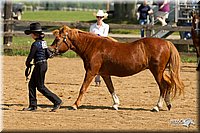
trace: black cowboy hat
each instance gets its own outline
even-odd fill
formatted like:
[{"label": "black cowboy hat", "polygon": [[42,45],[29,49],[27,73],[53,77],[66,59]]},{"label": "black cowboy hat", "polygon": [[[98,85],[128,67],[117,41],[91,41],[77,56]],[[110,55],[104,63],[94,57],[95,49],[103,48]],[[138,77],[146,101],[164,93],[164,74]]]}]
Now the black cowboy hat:
[{"label": "black cowboy hat", "polygon": [[43,33],[42,28],[40,24],[41,23],[36,22],[35,23],[31,23],[30,26],[30,30],[26,30],[23,32],[27,35],[31,34],[32,33],[37,33],[42,34]]}]

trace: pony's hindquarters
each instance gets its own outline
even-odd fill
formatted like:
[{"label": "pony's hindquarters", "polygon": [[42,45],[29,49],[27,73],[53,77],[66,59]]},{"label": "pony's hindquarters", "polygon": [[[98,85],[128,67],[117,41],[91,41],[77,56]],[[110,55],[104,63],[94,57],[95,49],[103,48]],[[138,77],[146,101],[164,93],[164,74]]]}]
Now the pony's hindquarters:
[{"label": "pony's hindquarters", "polygon": [[177,94],[178,92],[179,94],[179,95],[183,93],[184,93],[184,85],[180,77],[180,70],[181,60],[178,52],[176,48],[172,43],[168,41],[168,44],[170,49],[170,53],[169,68],[170,78],[171,80],[171,84],[170,93],[171,91],[173,95],[173,99]]},{"label": "pony's hindquarters", "polygon": [[[167,44],[170,51],[169,50],[170,54],[168,61],[167,60],[169,67],[169,75],[163,71],[163,72],[160,78],[161,80],[159,81],[158,79],[157,81],[159,85],[160,91],[160,95],[157,105],[150,111],[158,112],[163,105],[163,102],[164,100],[167,106],[168,110],[170,110],[172,105],[171,104],[171,93],[173,99],[179,92],[179,95],[183,93],[184,91],[184,85],[182,81],[181,82],[180,73],[180,66],[181,62],[179,54],[177,50],[173,44],[171,42],[167,41]],[[158,75],[157,77],[159,77]]]}]

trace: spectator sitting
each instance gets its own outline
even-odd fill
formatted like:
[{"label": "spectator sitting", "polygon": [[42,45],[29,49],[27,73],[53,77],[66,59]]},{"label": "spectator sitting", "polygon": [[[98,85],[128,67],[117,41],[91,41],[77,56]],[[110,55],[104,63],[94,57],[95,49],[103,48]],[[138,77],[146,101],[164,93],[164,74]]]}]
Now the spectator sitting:
[{"label": "spectator sitting", "polygon": [[170,9],[170,2],[167,0],[159,0],[158,2],[158,6],[159,8],[157,14],[157,19],[162,23],[162,27],[163,26],[167,25],[166,20],[168,18]]}]

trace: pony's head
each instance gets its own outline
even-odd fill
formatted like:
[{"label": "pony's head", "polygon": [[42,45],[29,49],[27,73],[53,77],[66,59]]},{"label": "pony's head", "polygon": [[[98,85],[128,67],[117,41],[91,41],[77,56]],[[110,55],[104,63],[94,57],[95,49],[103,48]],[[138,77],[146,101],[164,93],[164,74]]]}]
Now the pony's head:
[{"label": "pony's head", "polygon": [[191,13],[192,17],[192,24],[194,28],[196,24],[200,22],[200,14],[196,11],[192,11],[192,15]]},{"label": "pony's head", "polygon": [[49,48],[51,52],[52,52],[56,55],[63,53],[73,48],[72,41],[73,38],[72,33],[73,29],[72,29],[67,26],[64,26],[60,28],[61,29],[55,30],[53,32],[53,36],[54,34],[55,38],[53,42]]}]

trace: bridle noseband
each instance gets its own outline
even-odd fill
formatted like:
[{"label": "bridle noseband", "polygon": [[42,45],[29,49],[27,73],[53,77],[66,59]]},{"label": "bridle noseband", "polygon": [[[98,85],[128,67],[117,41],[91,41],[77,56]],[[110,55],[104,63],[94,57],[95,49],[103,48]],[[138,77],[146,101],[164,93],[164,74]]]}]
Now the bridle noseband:
[{"label": "bridle noseband", "polygon": [[[64,44],[65,43],[68,48],[69,50],[70,48],[70,47],[67,42],[66,39],[67,41],[67,37],[68,33],[65,33],[67,34],[62,37],[63,39]],[[62,42],[61,41],[60,45],[58,45],[56,44],[55,50],[55,54],[59,54],[58,50],[60,47]]]}]

